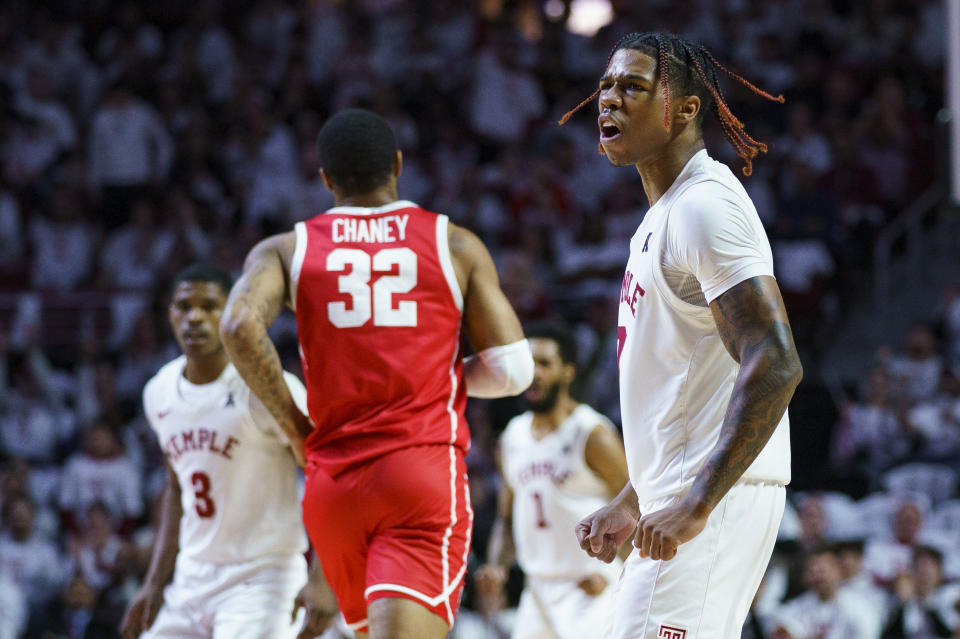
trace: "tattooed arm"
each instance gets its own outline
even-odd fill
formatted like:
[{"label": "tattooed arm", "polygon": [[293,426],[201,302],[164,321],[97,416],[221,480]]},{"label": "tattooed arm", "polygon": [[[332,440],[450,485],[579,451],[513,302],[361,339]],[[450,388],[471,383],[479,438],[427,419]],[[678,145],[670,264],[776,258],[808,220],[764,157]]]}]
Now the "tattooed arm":
[{"label": "tattooed arm", "polygon": [[689,493],[678,503],[641,519],[635,541],[642,555],[657,559],[672,559],[679,544],[690,540],[702,531],[711,512],[757,457],[777,427],[802,376],[802,370],[778,286],[771,276],[758,276],[740,283],[718,297],[710,305],[721,337],[729,353],[741,366],[724,419],[719,438],[708,459],[698,474]]},{"label": "tattooed arm", "polygon": [[312,428],[308,418],[299,410],[284,380],[281,362],[275,347],[267,333],[268,328],[280,313],[289,297],[288,267],[295,245],[295,234],[291,232],[268,238],[257,244],[247,256],[242,276],[232,288],[220,325],[221,338],[232,362],[249,387],[262,402],[289,438],[295,457],[300,465],[305,465],[303,443]]}]

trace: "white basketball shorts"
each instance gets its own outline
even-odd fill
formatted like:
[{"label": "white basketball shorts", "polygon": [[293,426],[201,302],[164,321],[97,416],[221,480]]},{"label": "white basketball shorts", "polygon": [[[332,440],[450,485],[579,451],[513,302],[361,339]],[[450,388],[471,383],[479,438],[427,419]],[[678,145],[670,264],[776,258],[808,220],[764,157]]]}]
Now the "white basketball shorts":
[{"label": "white basketball shorts", "polygon": [[581,639],[594,636],[608,623],[612,600],[612,594],[620,570],[613,566],[609,566],[597,560],[597,573],[608,579],[608,587],[597,596],[590,596],[578,586],[578,579],[564,579],[541,578],[528,576],[519,604],[511,639]]},{"label": "white basketball shorts", "polygon": [[[710,514],[705,530],[689,542],[680,546],[676,556],[667,562],[640,557],[636,549],[627,559],[622,577],[613,593],[613,607],[607,631],[603,636],[612,639],[728,639],[738,637],[773,550],[785,504],[785,489],[780,484],[744,482],[734,486]],[[680,497],[672,496],[641,506],[641,513],[655,512],[677,501]]]},{"label": "white basketball shorts", "polygon": [[298,554],[287,557],[270,557],[238,564],[216,564],[178,558],[173,581],[165,588],[163,606],[149,631],[141,635],[145,639],[294,639],[301,625],[291,623],[291,613],[296,595],[308,579],[305,557]]}]

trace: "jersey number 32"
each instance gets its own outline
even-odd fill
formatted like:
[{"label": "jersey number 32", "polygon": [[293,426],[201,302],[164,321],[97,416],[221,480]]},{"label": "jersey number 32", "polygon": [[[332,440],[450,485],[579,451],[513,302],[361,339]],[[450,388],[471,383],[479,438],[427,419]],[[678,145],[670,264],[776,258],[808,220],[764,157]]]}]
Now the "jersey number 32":
[{"label": "jersey number 32", "polygon": [[[409,300],[394,304],[393,295],[408,293],[417,285],[417,255],[409,247],[381,249],[371,256],[367,251],[351,248],[337,248],[327,255],[326,267],[329,272],[348,272],[338,277],[338,292],[352,296],[350,304],[344,301],[329,302],[327,307],[330,323],[339,328],[351,328],[363,326],[372,318],[374,326],[391,327],[417,327],[417,302]],[[370,282],[372,275],[379,275],[372,286]]]}]

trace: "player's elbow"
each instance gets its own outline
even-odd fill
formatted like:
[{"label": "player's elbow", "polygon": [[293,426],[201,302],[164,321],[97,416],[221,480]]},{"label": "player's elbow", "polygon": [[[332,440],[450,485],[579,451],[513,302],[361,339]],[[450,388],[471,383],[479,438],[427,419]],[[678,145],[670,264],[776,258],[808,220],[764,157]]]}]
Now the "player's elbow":
[{"label": "player's elbow", "polygon": [[796,349],[791,342],[773,350],[771,356],[774,360],[769,363],[769,370],[776,371],[776,376],[780,381],[781,385],[788,390],[792,394],[802,380],[803,374],[803,367]]},{"label": "player's elbow", "polygon": [[242,347],[255,341],[258,329],[256,320],[235,305],[228,305],[224,312],[219,325],[219,329],[221,340],[228,349]]},{"label": "player's elbow", "polygon": [[529,387],[533,380],[534,372],[534,364],[528,341],[524,339],[514,343],[486,349],[464,361],[464,375],[468,395],[472,397],[485,398],[507,397],[520,394]]}]

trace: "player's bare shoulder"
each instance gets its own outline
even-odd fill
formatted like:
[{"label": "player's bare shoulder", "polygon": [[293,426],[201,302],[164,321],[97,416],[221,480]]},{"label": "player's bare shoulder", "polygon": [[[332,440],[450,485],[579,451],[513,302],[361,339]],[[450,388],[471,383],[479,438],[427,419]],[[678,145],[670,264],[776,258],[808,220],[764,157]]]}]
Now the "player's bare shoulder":
[{"label": "player's bare shoulder", "polygon": [[472,273],[477,266],[491,260],[488,250],[480,238],[470,230],[451,222],[448,225],[448,240],[451,257],[461,291],[466,291]]},{"label": "player's bare shoulder", "polygon": [[266,237],[256,244],[250,252],[246,261],[246,266],[253,262],[271,258],[275,256],[280,259],[286,273],[289,274],[297,243],[297,234],[294,230]]}]

